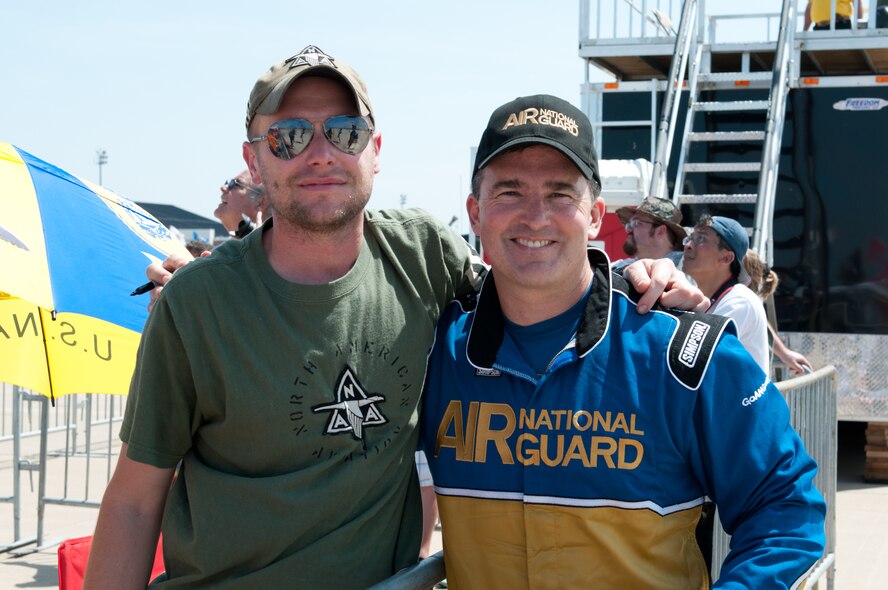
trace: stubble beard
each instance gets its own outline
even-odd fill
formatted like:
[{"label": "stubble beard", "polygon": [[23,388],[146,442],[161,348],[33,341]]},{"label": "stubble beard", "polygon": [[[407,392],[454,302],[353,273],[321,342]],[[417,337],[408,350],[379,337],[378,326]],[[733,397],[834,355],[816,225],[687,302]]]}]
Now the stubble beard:
[{"label": "stubble beard", "polygon": [[275,219],[279,219],[296,229],[308,233],[325,235],[334,234],[353,223],[355,218],[361,216],[370,196],[369,191],[354,190],[332,210],[327,209],[323,213],[319,213],[313,208],[302,203],[297,196],[299,192],[298,182],[294,179],[288,179],[285,185],[275,183],[267,187],[269,197],[271,201]]}]

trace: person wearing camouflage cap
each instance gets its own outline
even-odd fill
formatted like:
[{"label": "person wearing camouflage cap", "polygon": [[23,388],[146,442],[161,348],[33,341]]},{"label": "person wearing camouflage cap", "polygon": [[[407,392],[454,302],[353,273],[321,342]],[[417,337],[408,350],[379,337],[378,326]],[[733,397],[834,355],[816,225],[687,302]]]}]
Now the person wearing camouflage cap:
[{"label": "person wearing camouflage cap", "polygon": [[622,207],[616,210],[616,214],[625,227],[627,236],[622,248],[629,257],[614,263],[614,270],[619,271],[639,258],[669,258],[679,267],[683,250],[682,242],[687,233],[680,224],[683,217],[680,210],[671,200],[647,196],[638,207]]}]

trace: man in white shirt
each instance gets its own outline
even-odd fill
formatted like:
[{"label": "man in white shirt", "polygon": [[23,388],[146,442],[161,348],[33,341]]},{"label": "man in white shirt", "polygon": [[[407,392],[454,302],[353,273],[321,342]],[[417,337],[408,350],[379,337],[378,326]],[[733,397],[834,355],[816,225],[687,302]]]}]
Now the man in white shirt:
[{"label": "man in white shirt", "polygon": [[736,221],[725,217],[704,215],[695,226],[692,234],[685,240],[683,270],[695,280],[697,285],[713,303],[707,312],[730,317],[736,324],[740,341],[766,374],[770,374],[770,368],[767,332],[767,320],[762,303],[758,295],[748,288],[749,276],[742,263],[749,246],[748,236],[745,229]]}]

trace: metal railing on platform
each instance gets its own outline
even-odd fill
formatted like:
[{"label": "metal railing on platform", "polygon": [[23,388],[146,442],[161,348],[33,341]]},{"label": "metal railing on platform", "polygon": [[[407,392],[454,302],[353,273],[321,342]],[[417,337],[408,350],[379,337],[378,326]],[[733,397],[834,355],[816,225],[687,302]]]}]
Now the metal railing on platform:
[{"label": "metal railing on platform", "polygon": [[[607,45],[614,42],[629,41],[647,43],[660,41],[668,42],[674,39],[684,2],[677,0],[581,0],[579,4],[580,43]],[[769,43],[777,40],[781,11],[750,11],[749,6],[741,3],[714,2],[710,0],[699,0],[701,14],[707,23],[705,41],[710,44],[739,43]],[[885,0],[859,0],[865,9],[864,19],[851,18],[847,28],[860,37],[879,37],[879,11]],[[797,8],[796,31],[804,34],[804,3],[800,3]],[[842,27],[837,27],[836,5],[828,5],[831,33]],[[827,31],[808,31],[815,37],[831,34]]]}]

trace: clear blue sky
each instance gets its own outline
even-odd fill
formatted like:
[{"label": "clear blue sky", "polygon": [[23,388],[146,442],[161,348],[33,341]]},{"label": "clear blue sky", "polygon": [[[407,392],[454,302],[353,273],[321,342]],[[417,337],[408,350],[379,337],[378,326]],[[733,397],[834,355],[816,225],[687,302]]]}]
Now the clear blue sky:
[{"label": "clear blue sky", "polygon": [[97,149],[105,149],[109,157],[102,174],[105,185],[131,200],[174,204],[209,218],[217,204],[220,183],[244,168],[241,153],[247,95],[256,79],[272,64],[312,44],[354,66],[367,82],[382,135],[381,172],[376,178],[371,207],[399,207],[401,193],[409,206],[424,207],[446,222],[455,214],[465,230],[463,202],[469,190],[470,147],[475,145],[492,109],[513,97],[543,92],[558,95],[579,106],[585,69],[578,55],[578,3],[574,0],[444,1],[259,1],[155,0],[151,2],[37,0],[5,4],[0,10],[5,54],[0,71],[0,141],[6,141],[88,180],[98,181]]}]

